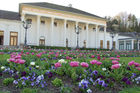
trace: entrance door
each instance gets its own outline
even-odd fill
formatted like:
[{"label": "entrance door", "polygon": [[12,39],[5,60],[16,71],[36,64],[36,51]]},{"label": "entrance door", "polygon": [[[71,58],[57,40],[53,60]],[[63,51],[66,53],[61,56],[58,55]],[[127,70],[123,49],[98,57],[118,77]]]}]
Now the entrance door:
[{"label": "entrance door", "polygon": [[100,48],[103,49],[103,40],[100,40]]},{"label": "entrance door", "polygon": [[107,49],[109,49],[109,45],[110,47],[109,41],[107,41]]},{"label": "entrance door", "polygon": [[2,31],[0,31],[0,45],[4,45],[3,44],[4,32]]},{"label": "entrance door", "polygon": [[113,48],[116,49],[116,43],[117,42],[113,41]]},{"label": "entrance door", "polygon": [[11,32],[10,35],[10,45],[13,46],[17,46],[18,37],[18,33],[16,32]]}]

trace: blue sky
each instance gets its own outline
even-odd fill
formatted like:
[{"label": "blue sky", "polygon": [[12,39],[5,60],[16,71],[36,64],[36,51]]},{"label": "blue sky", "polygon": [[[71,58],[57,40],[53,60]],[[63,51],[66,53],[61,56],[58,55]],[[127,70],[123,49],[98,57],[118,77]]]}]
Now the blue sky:
[{"label": "blue sky", "polygon": [[139,0],[2,0],[0,4],[0,10],[5,10],[14,11],[18,12],[18,7],[19,3],[28,2],[46,2],[53,3],[65,6],[68,6],[68,4],[73,4],[71,5],[75,8],[79,8],[77,9],[83,10],[90,13],[103,17],[106,16],[114,16],[120,12],[125,12],[135,14],[137,18],[140,18],[140,12],[139,8],[140,10],[139,3],[140,5],[139,1],[140,2]]}]

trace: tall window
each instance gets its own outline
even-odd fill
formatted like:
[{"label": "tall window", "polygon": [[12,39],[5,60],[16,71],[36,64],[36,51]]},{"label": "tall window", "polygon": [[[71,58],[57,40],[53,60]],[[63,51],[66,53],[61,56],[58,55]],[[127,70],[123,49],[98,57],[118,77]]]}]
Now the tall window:
[{"label": "tall window", "polygon": [[107,49],[109,49],[110,44],[109,43],[111,42],[107,41]]},{"label": "tall window", "polygon": [[100,40],[100,48],[103,49],[103,40]]},{"label": "tall window", "polygon": [[0,31],[0,45],[3,45],[4,33],[3,31]]},{"label": "tall window", "polygon": [[45,46],[45,39],[40,39],[39,42],[40,47],[41,46]]},{"label": "tall window", "polygon": [[116,49],[116,43],[117,42],[113,41],[113,48]]},{"label": "tall window", "polygon": [[13,46],[17,46],[18,38],[18,32],[10,32],[10,45]]},{"label": "tall window", "polygon": [[124,50],[124,41],[119,41],[119,50]]},{"label": "tall window", "polygon": [[131,44],[132,46],[131,42],[132,41],[126,41],[126,50],[131,50]]},{"label": "tall window", "polygon": [[86,40],[84,40],[83,44],[84,42],[84,48],[86,48]]}]

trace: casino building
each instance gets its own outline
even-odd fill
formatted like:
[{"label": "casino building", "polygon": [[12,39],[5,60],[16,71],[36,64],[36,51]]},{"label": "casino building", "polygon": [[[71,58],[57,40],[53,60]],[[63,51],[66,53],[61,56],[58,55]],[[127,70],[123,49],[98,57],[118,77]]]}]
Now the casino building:
[{"label": "casino building", "polygon": [[[41,45],[48,46],[69,47],[73,47],[74,48],[78,46],[78,47],[93,48],[100,48],[111,49],[113,45],[113,47],[118,50],[131,50],[135,48],[136,45],[139,49],[139,39],[133,37],[129,35],[122,35],[118,32],[112,39],[110,32],[111,31],[106,31],[106,20],[103,18],[98,16],[72,7],[71,5],[67,6],[63,6],[44,2],[36,3],[21,3],[19,6],[19,13],[8,11],[6,11],[0,10],[0,45],[3,46],[20,46],[24,45],[25,41],[25,35],[27,39],[27,45],[33,45],[37,46]],[[25,24],[22,22],[29,23],[29,26],[27,30],[27,35],[26,33]],[[138,44],[133,44],[136,42]]]}]

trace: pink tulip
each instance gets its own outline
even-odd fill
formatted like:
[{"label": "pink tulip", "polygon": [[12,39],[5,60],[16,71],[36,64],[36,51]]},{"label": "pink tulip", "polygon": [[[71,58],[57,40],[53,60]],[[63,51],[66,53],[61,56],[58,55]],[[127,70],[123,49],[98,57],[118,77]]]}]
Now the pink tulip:
[{"label": "pink tulip", "polygon": [[118,64],[120,63],[116,60],[113,60],[112,63],[114,64]]},{"label": "pink tulip", "polygon": [[100,65],[102,64],[102,62],[98,62],[95,64]]},{"label": "pink tulip", "polygon": [[132,61],[127,64],[130,66],[134,65],[134,63],[136,62]]},{"label": "pink tulip", "polygon": [[15,56],[15,59],[20,59],[21,57],[22,56],[19,55]]},{"label": "pink tulip", "polygon": [[140,67],[136,67],[137,70],[140,70]]},{"label": "pink tulip", "polygon": [[110,57],[110,60],[114,60],[115,58],[114,57]]},{"label": "pink tulip", "polygon": [[117,55],[117,58],[120,58],[120,55]]},{"label": "pink tulip", "polygon": [[56,63],[55,64],[56,69],[57,67],[61,67],[61,63],[60,62],[58,62]]},{"label": "pink tulip", "polygon": [[116,69],[120,68],[120,65],[119,64],[115,64],[111,66],[111,69]]},{"label": "pink tulip", "polygon": [[82,62],[81,65],[83,67],[88,67],[89,66],[88,63],[84,62]]},{"label": "pink tulip", "polygon": [[91,54],[91,58],[94,58],[96,56],[92,55]]},{"label": "pink tulip", "polygon": [[35,55],[39,58],[41,57],[41,54],[39,54]]},{"label": "pink tulip", "polygon": [[140,64],[135,62],[134,63],[135,67],[136,67],[140,66]]},{"label": "pink tulip", "polygon": [[70,64],[71,67],[78,67],[79,66],[79,62],[75,61],[71,61]]},{"label": "pink tulip", "polygon": [[24,64],[25,62],[25,60],[19,60],[18,64],[19,63],[20,64]]},{"label": "pink tulip", "polygon": [[10,62],[14,62],[15,60],[15,58],[10,58],[9,60]]},{"label": "pink tulip", "polygon": [[119,58],[115,58],[115,60],[120,61],[120,59]]},{"label": "pink tulip", "polygon": [[27,52],[25,53],[28,55],[31,53]]},{"label": "pink tulip", "polygon": [[90,61],[91,64],[95,64],[99,61],[95,60]]}]

